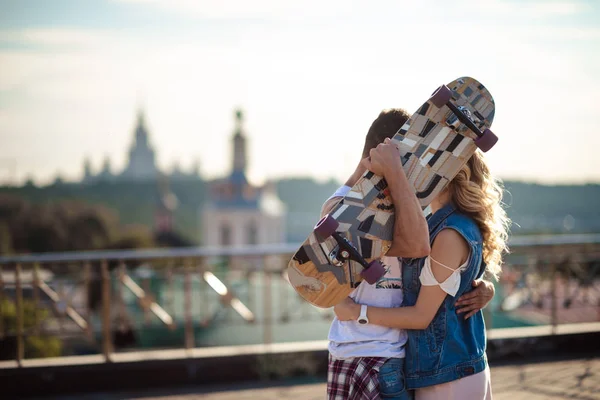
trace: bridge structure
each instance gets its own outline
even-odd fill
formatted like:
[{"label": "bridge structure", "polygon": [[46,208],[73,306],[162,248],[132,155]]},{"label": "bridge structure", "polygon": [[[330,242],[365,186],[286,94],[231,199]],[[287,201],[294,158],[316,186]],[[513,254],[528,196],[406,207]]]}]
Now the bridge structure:
[{"label": "bridge structure", "polygon": [[[0,257],[0,387],[4,395],[22,397],[181,385],[230,385],[246,382],[282,382],[292,380],[324,379],[327,361],[327,331],[333,314],[331,309],[319,309],[303,301],[288,284],[285,269],[298,244],[281,244],[244,247],[165,249],[39,254]],[[510,253],[505,256],[502,277],[496,284],[496,296],[484,311],[490,362],[516,363],[550,356],[583,359],[600,355],[600,234],[516,236],[510,239]]]}]

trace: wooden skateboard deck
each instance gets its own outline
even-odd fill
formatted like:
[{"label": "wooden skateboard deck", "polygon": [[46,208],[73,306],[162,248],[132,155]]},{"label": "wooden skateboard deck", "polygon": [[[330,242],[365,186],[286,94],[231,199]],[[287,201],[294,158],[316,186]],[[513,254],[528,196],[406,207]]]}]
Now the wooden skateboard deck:
[{"label": "wooden skateboard deck", "polygon": [[[328,224],[333,218],[338,240],[331,236],[324,238],[311,232],[289,263],[287,270],[289,282],[304,299],[317,307],[326,308],[332,307],[350,294],[364,278],[365,272],[372,269],[364,263],[380,259],[390,249],[394,225],[394,208],[392,200],[386,189],[387,184],[382,177],[367,171],[329,213]],[[494,101],[488,90],[478,81],[469,77],[461,77],[440,88],[421,106],[392,138],[392,142],[398,145],[405,173],[424,210],[454,177],[479,146],[485,152],[491,148],[497,139],[489,129],[493,121],[495,109]],[[340,238],[346,238],[364,259],[362,264],[352,259],[340,257]],[[458,110],[469,117],[469,121],[458,115]],[[439,100],[444,94],[445,89],[446,98]]]}]

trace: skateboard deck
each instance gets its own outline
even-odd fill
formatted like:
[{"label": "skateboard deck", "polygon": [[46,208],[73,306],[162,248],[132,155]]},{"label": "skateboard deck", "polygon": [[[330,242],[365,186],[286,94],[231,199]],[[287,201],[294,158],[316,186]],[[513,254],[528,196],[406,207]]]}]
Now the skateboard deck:
[{"label": "skateboard deck", "polygon": [[[325,217],[320,220],[289,262],[287,272],[289,282],[306,301],[320,308],[332,307],[349,295],[364,278],[373,284],[386,272],[379,260],[390,249],[395,219],[393,203],[384,178],[367,171]],[[480,82],[470,77],[462,77],[438,88],[434,93],[411,117],[391,139],[398,146],[404,171],[423,209],[443,190],[478,148],[486,151],[494,145],[498,138],[489,130],[493,121],[495,110],[495,103],[490,93]]]}]

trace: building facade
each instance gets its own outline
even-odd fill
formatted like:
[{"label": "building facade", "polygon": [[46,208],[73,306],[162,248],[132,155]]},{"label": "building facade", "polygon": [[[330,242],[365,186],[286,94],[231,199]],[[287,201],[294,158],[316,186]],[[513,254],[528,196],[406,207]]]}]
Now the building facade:
[{"label": "building facade", "polygon": [[127,164],[120,173],[113,173],[111,165],[111,161],[107,156],[104,160],[100,171],[94,174],[89,158],[84,159],[82,183],[111,182],[119,181],[134,182],[155,181],[162,176],[168,177],[171,181],[180,180],[200,180],[199,163],[195,162],[190,171],[183,171],[177,163],[170,174],[160,170],[157,165],[156,154],[155,150],[152,146],[143,111],[138,111],[137,120],[131,145],[128,154]]},{"label": "building facade", "polygon": [[268,183],[260,187],[252,185],[248,180],[246,175],[247,163],[247,149],[246,136],[243,129],[243,114],[240,109],[236,113],[236,125],[232,139],[232,160],[231,173],[226,177],[208,183],[209,193],[207,201],[200,211],[201,243],[205,246],[238,246],[277,243],[282,243],[286,242],[285,211],[284,203],[278,197],[274,185]]}]

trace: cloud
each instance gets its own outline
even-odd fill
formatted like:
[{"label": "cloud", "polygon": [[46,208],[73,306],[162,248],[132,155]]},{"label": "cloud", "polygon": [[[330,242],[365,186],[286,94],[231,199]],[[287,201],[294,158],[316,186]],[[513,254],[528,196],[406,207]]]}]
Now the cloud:
[{"label": "cloud", "polygon": [[66,28],[35,28],[12,30],[0,30],[0,43],[8,44],[15,43],[29,45],[53,47],[54,48],[73,48],[71,47],[83,48],[98,47],[107,45],[109,41],[114,42],[117,38],[116,33],[109,31]]},{"label": "cloud", "polygon": [[220,1],[204,0],[112,0],[116,2],[144,6],[151,6],[166,11],[176,12],[186,16],[214,19],[239,19],[246,18],[298,20],[313,17],[334,17],[338,19],[346,15],[363,16],[394,12],[403,15],[416,9],[439,10],[452,13],[452,9],[477,10],[491,16],[500,14],[506,15],[543,18],[555,16],[564,16],[580,14],[588,10],[589,6],[581,1],[503,0],[466,0],[458,1],[456,5],[451,5],[442,0],[423,0],[419,2],[400,2],[388,0],[366,3],[343,0],[306,0],[298,2],[275,0],[224,0]]},{"label": "cloud", "polygon": [[[53,96],[61,95],[77,86],[78,77],[110,74],[110,70],[129,59],[134,59],[148,47],[129,39],[121,37],[115,32],[99,30],[64,28],[32,28],[28,29],[8,30],[0,31],[0,91],[12,91],[44,93]],[[74,95],[84,92],[89,95],[93,83],[90,79],[86,90],[78,90]]]},{"label": "cloud", "polygon": [[[316,142],[320,148],[336,148],[342,160],[347,154],[353,163],[368,125],[381,108],[399,106],[414,110],[430,92],[428,87],[456,76],[471,75],[482,80],[498,100],[498,132],[504,136],[495,162],[505,171],[513,172],[500,154],[517,153],[526,146],[514,139],[519,135],[532,142],[544,131],[545,139],[536,148],[554,140],[563,131],[547,118],[549,110],[561,109],[574,141],[583,141],[584,128],[599,110],[590,95],[599,84],[595,72],[599,57],[590,55],[600,33],[596,26],[557,26],[552,20],[531,24],[525,18],[512,18],[521,11],[546,17],[581,12],[582,8],[528,3],[463,3],[476,10],[473,24],[463,24],[465,9],[441,7],[429,13],[415,11],[415,7],[427,8],[435,2],[426,0],[418,5],[383,7],[381,2],[358,9],[344,8],[339,11],[361,16],[322,23],[259,24],[249,21],[226,23],[195,23],[199,31],[171,30],[165,35],[158,20],[155,32],[62,28],[0,31],[0,90],[9,108],[0,120],[0,131],[15,138],[5,152],[17,154],[24,148],[45,154],[51,143],[30,140],[39,136],[72,145],[71,158],[97,153],[96,163],[108,152],[120,167],[130,140],[136,104],[135,94],[143,90],[153,144],[159,149],[159,162],[170,165],[172,161],[200,155],[205,173],[216,176],[228,167],[232,107],[240,105],[247,111],[253,171],[260,177],[276,174],[346,175],[340,159],[332,159],[311,167],[302,160]],[[295,10],[306,6],[296,16],[335,16],[335,6],[326,5],[321,9],[312,1],[293,5],[262,0],[250,6],[241,2],[219,3],[153,0],[117,0],[124,3],[155,7],[164,15],[164,10],[190,14],[197,18],[293,18]],[[57,167],[64,168],[65,154],[47,154],[35,174],[53,174]],[[451,32],[457,38],[467,37],[474,59],[439,41]],[[276,140],[280,148],[297,150],[276,152],[268,162],[258,156]],[[451,55],[447,64],[430,56],[433,48],[436,54]],[[536,154],[556,154],[555,146],[546,146]],[[521,150],[519,157],[535,160],[534,165],[545,163]],[[349,139],[340,144],[336,132],[345,132]],[[25,50],[1,44],[24,44],[33,47]],[[384,8],[386,12],[380,19],[372,18]],[[579,156],[567,155],[566,165]],[[586,148],[596,148],[591,137]],[[532,102],[532,92],[540,99]]]},{"label": "cloud", "polygon": [[318,0],[304,0],[300,2],[273,0],[256,0],[252,1],[242,0],[225,0],[221,1],[199,0],[112,0],[125,3],[154,6],[163,10],[177,12],[189,16],[211,19],[264,18],[277,18],[294,19],[310,17],[332,17],[344,14],[352,9],[352,2],[341,0],[329,0],[325,2]]},{"label": "cloud", "polygon": [[589,6],[581,2],[575,1],[542,1],[534,0],[516,1],[494,0],[466,0],[462,2],[464,7],[485,12],[486,14],[499,16],[502,15],[507,16],[537,18],[543,18],[559,16],[567,16],[580,14],[588,10]]}]

